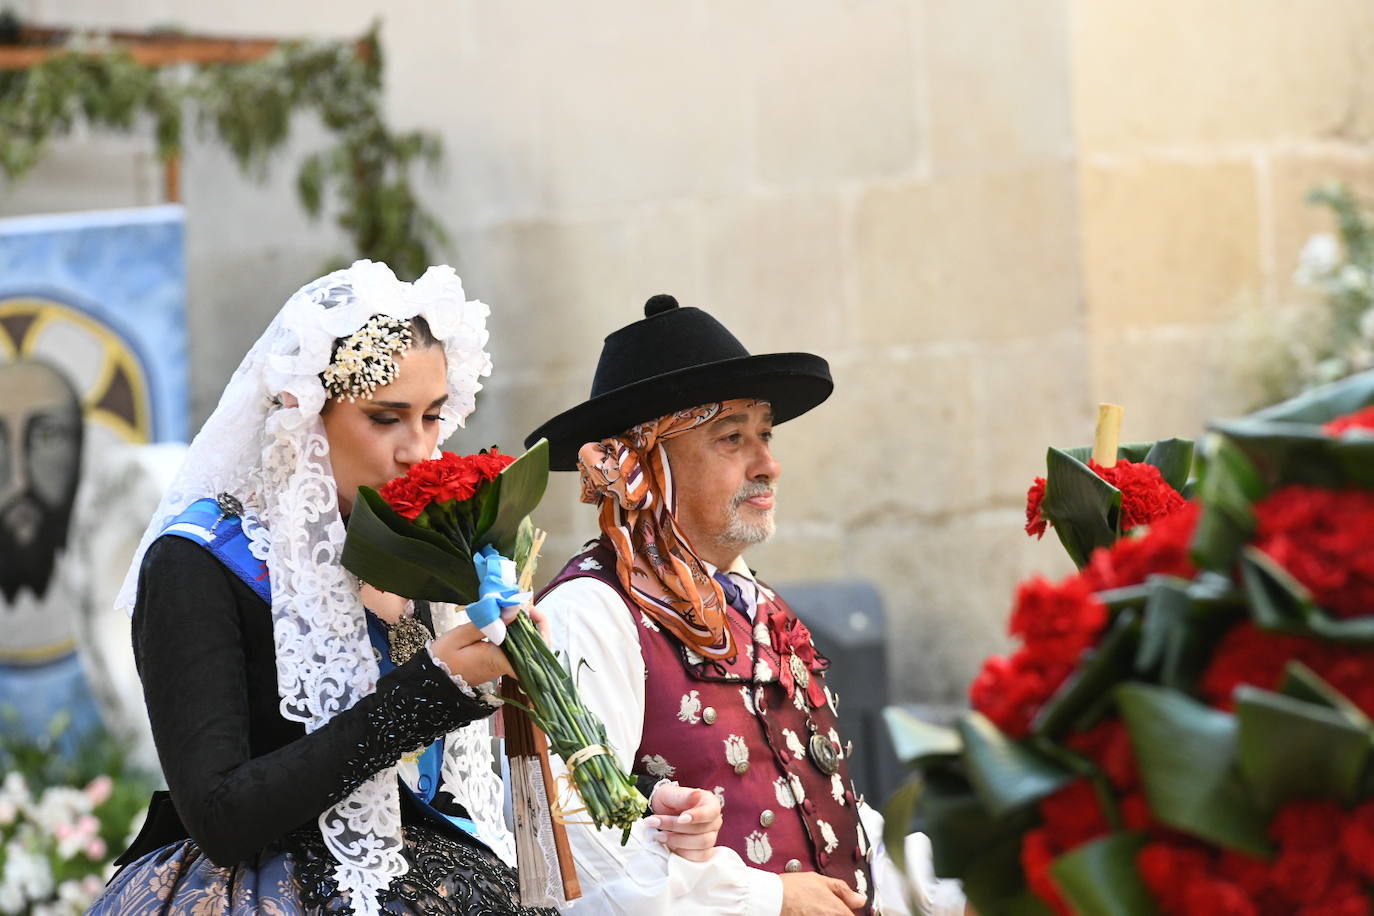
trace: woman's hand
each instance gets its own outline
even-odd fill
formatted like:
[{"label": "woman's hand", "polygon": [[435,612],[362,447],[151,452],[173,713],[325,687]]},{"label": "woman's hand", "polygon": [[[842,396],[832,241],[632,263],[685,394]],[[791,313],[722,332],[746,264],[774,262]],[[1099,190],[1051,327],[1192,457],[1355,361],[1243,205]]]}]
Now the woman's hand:
[{"label": "woman's hand", "polygon": [[705,862],[711,859],[722,822],[721,807],[717,797],[712,791],[663,783],[651,795],[652,814],[644,823],[654,830],[652,837],[677,855],[692,861]]},{"label": "woman's hand", "polygon": [[504,651],[489,642],[475,625],[469,622],[457,626],[437,637],[431,645],[435,656],[441,659],[450,671],[472,686],[490,681],[502,676],[515,676]]}]

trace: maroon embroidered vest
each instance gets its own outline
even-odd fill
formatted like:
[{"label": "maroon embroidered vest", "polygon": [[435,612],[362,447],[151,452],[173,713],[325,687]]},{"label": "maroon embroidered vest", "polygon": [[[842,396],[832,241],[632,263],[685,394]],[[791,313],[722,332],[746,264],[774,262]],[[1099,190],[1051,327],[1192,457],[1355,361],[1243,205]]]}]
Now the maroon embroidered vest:
[{"label": "maroon embroidered vest", "polygon": [[[723,824],[717,842],[738,852],[747,864],[776,873],[814,871],[840,879],[871,898],[870,843],[861,825],[835,713],[835,702],[822,678],[830,662],[817,654],[810,665],[791,653],[784,660],[774,650],[766,621],[781,611],[782,620],[796,620],[784,601],[761,584],[755,627],[741,613],[729,613],[738,655],[726,664],[707,663],[676,640],[631,602],[616,579],[614,552],[602,541],[572,559],[540,596],[570,579],[588,576],[605,583],[621,595],[636,625],[646,670],[645,711],[641,743],[635,754],[635,774],[674,779],[684,785],[713,789],[723,802]],[[790,692],[779,677],[785,664],[792,676]],[[813,680],[821,689],[806,689]],[[807,699],[821,697],[816,707]]]}]

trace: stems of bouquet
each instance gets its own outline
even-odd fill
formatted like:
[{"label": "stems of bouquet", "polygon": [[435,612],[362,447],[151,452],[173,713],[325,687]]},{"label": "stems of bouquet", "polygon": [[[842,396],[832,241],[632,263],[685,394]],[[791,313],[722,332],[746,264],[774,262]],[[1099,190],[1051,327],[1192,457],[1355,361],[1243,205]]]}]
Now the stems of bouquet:
[{"label": "stems of bouquet", "polygon": [[1124,412],[1124,407],[1104,402],[1099,404],[1092,457],[1097,464],[1105,468],[1113,467],[1117,461],[1121,425]]},{"label": "stems of bouquet", "polygon": [[[554,752],[566,762],[579,760],[577,755],[589,747],[605,750],[569,764],[570,776],[586,807],[588,815],[598,827],[617,826],[623,830],[622,844],[628,837],[629,828],[642,817],[648,804],[630,777],[621,770],[607,741],[604,723],[582,703],[570,674],[544,641],[528,614],[523,609],[508,626],[504,648],[523,690],[531,702],[530,717],[545,734]],[[520,574],[520,591],[528,591],[544,533],[538,531]]]}]

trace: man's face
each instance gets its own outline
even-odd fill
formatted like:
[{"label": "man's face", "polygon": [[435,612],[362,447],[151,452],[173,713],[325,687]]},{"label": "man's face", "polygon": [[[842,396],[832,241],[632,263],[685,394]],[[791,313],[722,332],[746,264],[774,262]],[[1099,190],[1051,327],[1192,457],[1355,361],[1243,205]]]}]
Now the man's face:
[{"label": "man's face", "polygon": [[12,602],[22,585],[31,587],[40,598],[46,590],[56,554],[65,544],[80,471],[82,436],[82,407],[69,382],[58,370],[42,362],[25,360],[0,367],[0,511],[0,594]]},{"label": "man's face", "polygon": [[760,404],[736,412],[665,442],[676,495],[675,517],[700,556],[718,567],[728,566],[746,547],[766,540],[773,532],[773,511],[777,479],[782,469],[771,453],[772,409],[766,404]]}]

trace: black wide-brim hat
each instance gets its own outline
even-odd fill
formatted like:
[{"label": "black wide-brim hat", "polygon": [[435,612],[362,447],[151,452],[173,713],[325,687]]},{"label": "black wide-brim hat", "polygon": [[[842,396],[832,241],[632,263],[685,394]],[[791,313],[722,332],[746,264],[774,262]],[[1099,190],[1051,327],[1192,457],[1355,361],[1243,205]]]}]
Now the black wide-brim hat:
[{"label": "black wide-brim hat", "polygon": [[586,443],[618,435],[634,426],[675,411],[709,403],[738,398],[768,400],[772,406],[774,425],[793,419],[823,402],[834,388],[827,361],[808,352],[751,355],[733,334],[708,313],[693,307],[680,307],[673,297],[659,294],[645,302],[645,317],[610,334],[605,339],[588,400],[548,420],[525,439],[526,448],[541,438],[549,439],[552,470],[575,470],[579,449]]}]

